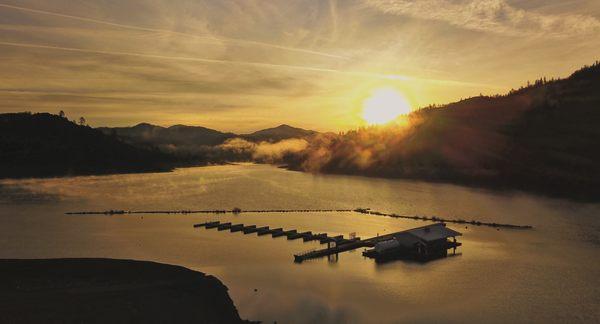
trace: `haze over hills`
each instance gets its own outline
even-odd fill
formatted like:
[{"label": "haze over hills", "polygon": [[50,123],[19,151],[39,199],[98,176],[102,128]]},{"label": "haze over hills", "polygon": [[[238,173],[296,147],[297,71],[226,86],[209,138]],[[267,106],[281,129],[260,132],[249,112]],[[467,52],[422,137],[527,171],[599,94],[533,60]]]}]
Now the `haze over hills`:
[{"label": "haze over hills", "polygon": [[203,145],[212,146],[220,144],[228,139],[236,136],[236,134],[219,132],[219,131],[199,126],[195,126],[175,125],[167,128],[146,123],[141,123],[132,127],[115,127],[117,128],[101,127],[97,129],[108,135],[114,134],[129,143],[141,145]]},{"label": "haze over hills", "polygon": [[303,148],[306,142],[285,141],[293,138],[299,140],[316,133],[285,125],[245,135],[221,132],[207,128],[196,126],[175,125],[167,128],[144,123],[131,127],[93,129],[87,126],[77,124],[63,117],[47,113],[10,113],[0,115],[0,177],[32,177],[160,171],[170,170],[174,167],[240,161],[274,162],[291,149]]},{"label": "haze over hills", "polygon": [[227,133],[208,128],[197,126],[176,125],[169,127],[162,127],[146,123],[142,123],[132,127],[118,127],[114,128],[104,127],[97,128],[107,135],[114,134],[126,141],[134,144],[145,145],[194,145],[213,146],[223,144],[226,140],[237,137],[254,142],[276,142],[287,139],[296,138],[307,138],[316,134],[316,131],[302,129],[293,127],[285,124],[272,128],[261,130],[248,134],[243,134],[239,135],[232,133]]},{"label": "haze over hills", "polygon": [[284,125],[243,135],[222,132],[204,127],[177,125],[166,128],[144,123],[131,127],[91,129],[51,114],[0,114],[1,176],[33,176],[145,171],[167,169],[177,166],[242,161],[285,163],[292,169],[314,172],[355,174],[371,176],[411,178],[530,190],[584,199],[598,199],[600,195],[600,152],[597,148],[600,136],[600,63],[575,71],[569,78],[558,80],[541,80],[501,96],[480,96],[441,106],[430,106],[414,112],[391,125],[363,128],[340,134],[320,133]]},{"label": "haze over hills", "polygon": [[597,200],[600,195],[600,152],[597,148],[600,141],[600,63],[575,71],[566,79],[548,81],[543,78],[534,83],[503,96],[480,96],[441,106],[432,106],[415,112],[408,116],[403,125],[366,128],[339,135],[331,134],[316,137],[307,148],[288,161],[293,168],[306,171],[355,174],[388,177],[403,177],[496,186],[540,191],[552,194]]}]

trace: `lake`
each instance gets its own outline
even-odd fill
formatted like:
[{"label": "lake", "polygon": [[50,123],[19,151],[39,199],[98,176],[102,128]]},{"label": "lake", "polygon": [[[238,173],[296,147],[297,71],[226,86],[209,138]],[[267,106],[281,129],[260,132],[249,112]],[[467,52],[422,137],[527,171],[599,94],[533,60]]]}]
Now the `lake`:
[{"label": "lake", "polygon": [[[181,169],[168,173],[137,174],[0,181],[0,258],[102,257],[147,260],[180,265],[216,276],[227,286],[242,318],[282,323],[323,323],[470,322],[600,322],[600,204],[583,204],[516,192],[508,193],[445,184],[294,172],[267,165],[240,164]],[[285,213],[225,215],[64,215],[67,211],[101,210],[231,209],[235,207],[246,209],[338,209],[368,207],[381,212],[532,225],[534,230],[515,230],[448,224],[452,228],[463,233],[458,255],[423,264],[403,261],[380,264],[362,257],[361,250],[340,254],[337,262],[321,259],[295,264],[292,254],[320,247],[316,242],[289,241],[285,239],[193,228],[194,223],[217,220],[347,235],[352,232],[363,238],[424,225],[428,222],[374,216],[350,212],[330,213]]]}]

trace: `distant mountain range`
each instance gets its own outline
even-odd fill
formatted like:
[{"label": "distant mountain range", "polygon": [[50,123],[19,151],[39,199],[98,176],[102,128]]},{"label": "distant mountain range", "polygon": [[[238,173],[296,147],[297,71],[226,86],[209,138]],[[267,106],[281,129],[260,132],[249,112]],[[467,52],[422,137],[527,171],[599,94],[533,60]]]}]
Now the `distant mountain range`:
[{"label": "distant mountain range", "polygon": [[136,145],[152,145],[161,147],[167,145],[191,147],[204,146],[214,146],[222,144],[228,139],[239,138],[254,142],[277,142],[285,139],[298,138],[308,138],[318,133],[317,132],[289,126],[284,124],[276,127],[257,131],[253,133],[239,135],[232,133],[225,133],[216,130],[198,126],[175,125],[168,128],[144,123],[131,127],[120,127],[114,128],[102,127],[97,129],[108,135],[115,135],[121,138],[128,143]]},{"label": "distant mountain range", "polygon": [[232,161],[246,161],[252,158],[252,152],[222,149],[218,146],[229,139],[238,138],[255,142],[275,142],[292,138],[306,138],[317,133],[286,125],[242,135],[221,132],[207,128],[196,126],[175,125],[167,128],[144,123],[131,127],[109,128],[93,128],[77,124],[57,115],[46,113],[9,113],[0,115],[0,178],[38,177],[72,175],[140,172],[169,170],[179,166],[202,165],[209,163],[222,163]]},{"label": "distant mountain range", "polygon": [[115,135],[130,143],[137,144],[163,145],[167,144],[178,145],[185,145],[189,144],[214,146],[222,143],[228,139],[237,136],[232,133],[223,133],[216,130],[198,126],[175,125],[167,128],[146,123],[142,123],[132,127],[118,127],[114,128],[102,127],[97,129],[108,135]]}]

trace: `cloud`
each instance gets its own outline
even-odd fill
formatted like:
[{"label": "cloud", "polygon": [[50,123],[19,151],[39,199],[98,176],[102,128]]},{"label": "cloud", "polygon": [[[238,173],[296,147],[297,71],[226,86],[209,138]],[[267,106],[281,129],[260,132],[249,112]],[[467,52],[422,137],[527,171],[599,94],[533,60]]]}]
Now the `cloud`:
[{"label": "cloud", "polygon": [[390,14],[405,15],[412,17],[446,22],[456,26],[468,29],[515,36],[533,36],[566,37],[585,34],[591,34],[600,30],[600,21],[592,16],[573,14],[564,14],[558,15],[546,14],[520,9],[512,6],[504,0],[460,0],[456,1],[436,0],[411,1],[406,0],[365,0],[365,3],[369,6]]},{"label": "cloud", "polygon": [[347,57],[306,49],[292,47],[258,41],[221,37],[217,37],[210,35],[199,35],[174,31],[170,30],[137,26],[128,24],[117,23],[90,18],[47,11],[24,7],[23,7],[0,3],[0,8],[6,8],[28,12],[82,21],[85,22],[105,25],[113,27],[123,28],[132,30],[159,33],[163,33],[172,34],[200,39],[210,42],[225,42],[241,46],[259,46],[277,49],[287,51],[314,55],[338,59],[347,59]]},{"label": "cloud", "polygon": [[[549,0],[537,9],[516,9],[541,2],[451,0],[447,1],[421,0],[412,4],[407,1],[346,0],[260,1],[236,0],[136,0],[106,1],[38,0],[0,1],[0,111],[66,111],[68,115],[83,116],[94,126],[121,126],[146,122],[162,125],[175,124],[192,124],[241,133],[282,123],[290,123],[321,130],[342,130],[359,126],[362,98],[378,87],[396,87],[414,100],[416,106],[452,101],[480,93],[503,92],[512,86],[540,76],[564,76],[574,67],[590,63],[597,55],[600,33],[591,34],[583,41],[578,37],[540,37],[532,41],[530,37],[514,38],[498,47],[506,34],[539,35],[548,24],[548,33],[573,35],[577,30],[589,31],[597,23],[595,18],[574,16],[574,11],[591,16],[598,7],[594,2]],[[496,33],[473,33],[472,29],[491,30]],[[466,28],[454,28],[448,33],[449,22]]]},{"label": "cloud", "polygon": [[0,41],[0,46],[8,46],[37,49],[56,50],[79,53],[136,57],[155,59],[193,62],[199,63],[242,66],[262,68],[271,68],[298,71],[329,73],[360,77],[396,80],[410,80],[410,78],[402,75],[373,73],[357,71],[349,71],[331,68],[325,68],[297,65],[278,64],[263,62],[254,62],[216,59],[197,57],[173,56],[143,53],[116,51],[97,50],[71,47],[37,44],[13,42],[6,42]]}]

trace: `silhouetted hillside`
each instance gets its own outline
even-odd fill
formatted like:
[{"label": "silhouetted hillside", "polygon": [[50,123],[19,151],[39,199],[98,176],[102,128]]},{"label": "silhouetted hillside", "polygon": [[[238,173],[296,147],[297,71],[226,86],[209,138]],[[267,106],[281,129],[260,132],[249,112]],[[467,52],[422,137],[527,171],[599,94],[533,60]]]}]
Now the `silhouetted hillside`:
[{"label": "silhouetted hillside", "polygon": [[253,133],[249,134],[241,135],[241,137],[247,140],[258,142],[266,141],[267,142],[276,142],[287,139],[298,138],[308,138],[312,136],[317,134],[317,132],[311,130],[307,130],[290,126],[283,123],[282,125],[272,128],[257,131]]},{"label": "silhouetted hillside", "polygon": [[201,145],[212,146],[221,144],[226,140],[235,136],[235,134],[229,133],[224,133],[208,128],[196,126],[175,125],[167,128],[144,123],[131,127],[127,127],[109,128],[105,127],[97,128],[106,134],[115,134],[130,143],[136,144],[159,145],[173,145],[177,146],[186,145]]},{"label": "silhouetted hillside", "polygon": [[529,86],[511,91],[508,95],[491,97],[481,96],[438,107],[429,107],[410,114],[403,125],[367,128],[336,135],[317,136],[308,148],[288,161],[293,168],[319,172],[344,173],[391,177],[404,177],[497,186],[540,191],[557,195],[596,200],[600,198],[600,107],[600,65],[596,64],[575,72],[567,79],[549,81],[542,79]]},{"label": "silhouetted hillside", "polygon": [[112,173],[168,170],[173,161],[170,157],[160,152],[141,149],[122,142],[114,137],[108,136],[90,127],[77,125],[59,116],[46,113],[33,114],[27,113],[13,113],[9,114],[0,114],[0,177],[50,176],[63,175]]},{"label": "silhouetted hillside", "polygon": [[[143,123],[132,127],[108,128],[109,127],[98,128],[105,134],[119,137],[124,141],[135,146],[145,148],[154,148],[173,156],[180,160],[201,160],[216,163],[253,160],[252,156],[258,144],[265,143],[275,143],[291,139],[307,139],[318,132],[293,127],[286,125],[281,125],[277,127],[261,130],[250,134],[242,135],[220,132],[216,130],[198,126],[175,125],[167,128]],[[244,148],[240,148],[234,145],[241,139],[248,142]]]},{"label": "silhouetted hillside", "polygon": [[0,264],[0,297],[2,301],[0,308],[0,322],[5,323],[213,323],[251,323],[241,319],[235,306],[228,293],[228,289],[218,278],[178,266],[143,261],[104,259],[59,259],[9,260],[1,259]]}]

